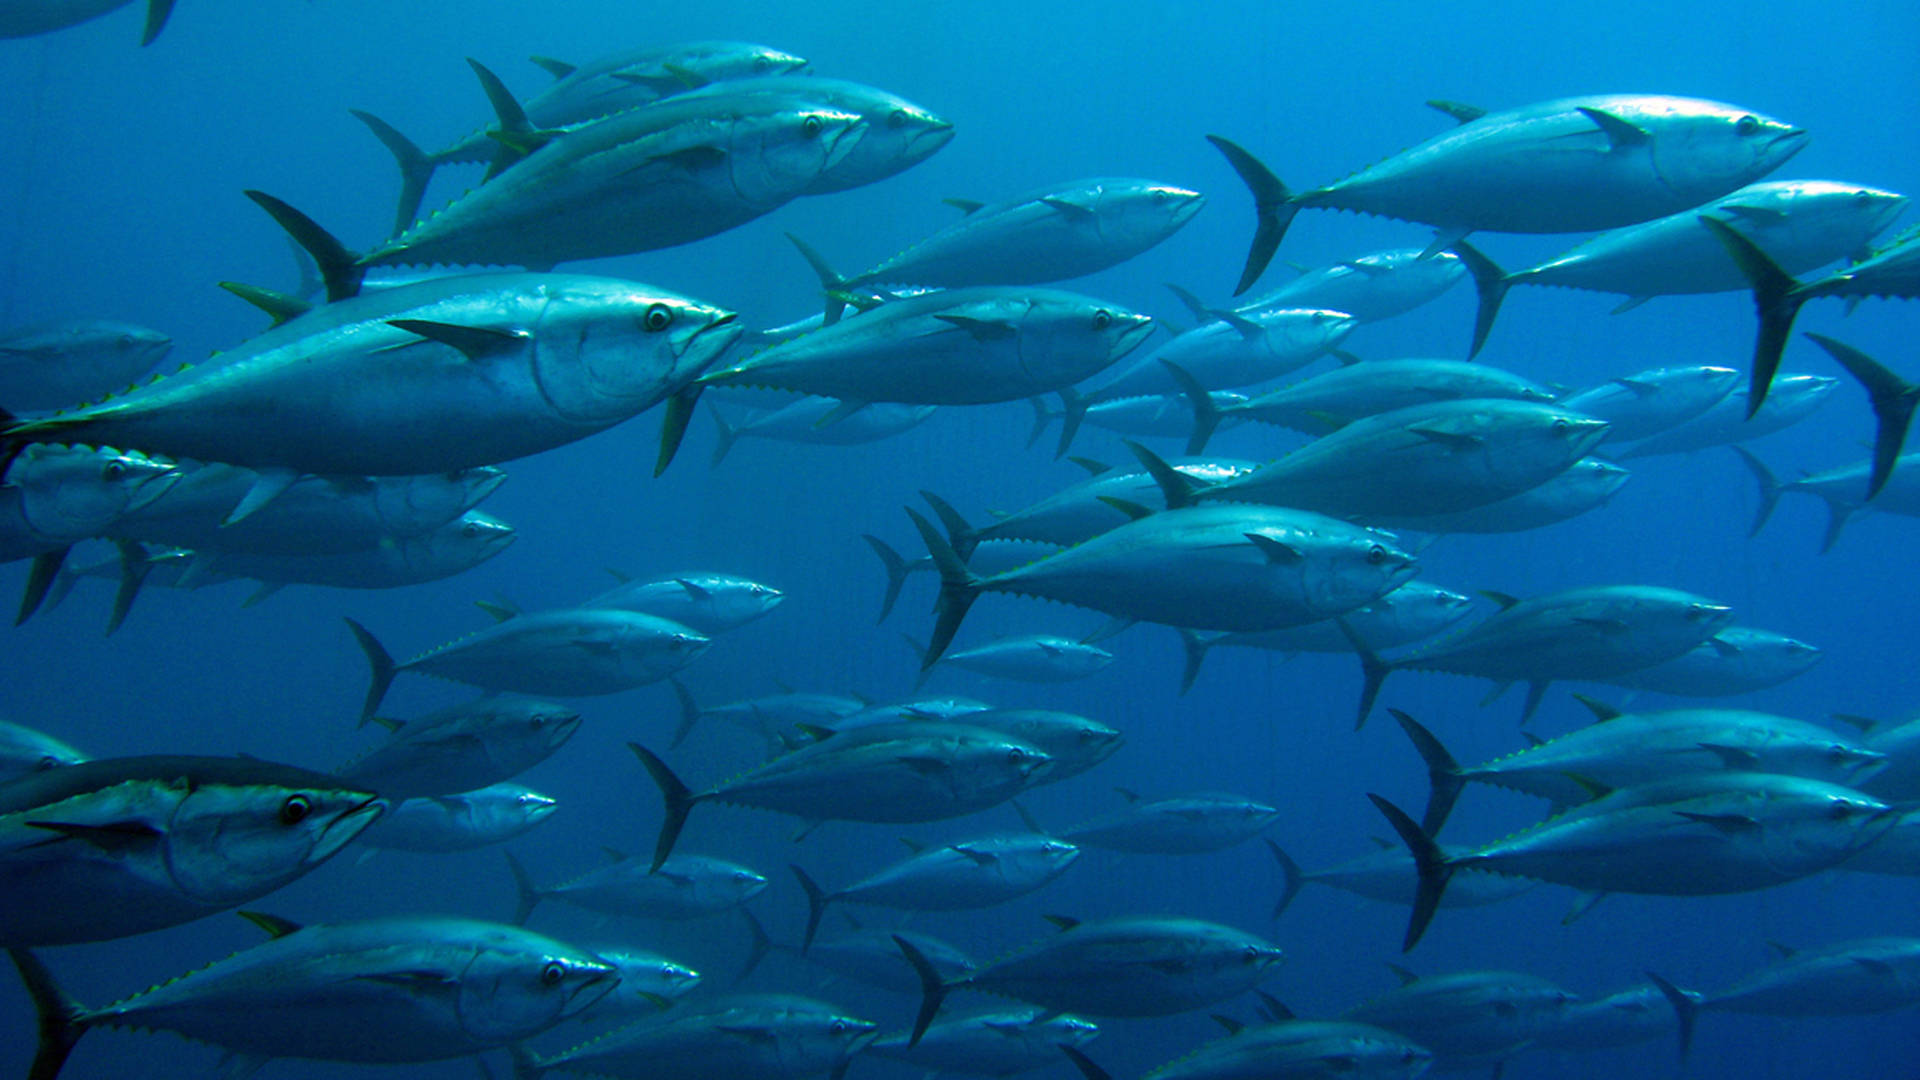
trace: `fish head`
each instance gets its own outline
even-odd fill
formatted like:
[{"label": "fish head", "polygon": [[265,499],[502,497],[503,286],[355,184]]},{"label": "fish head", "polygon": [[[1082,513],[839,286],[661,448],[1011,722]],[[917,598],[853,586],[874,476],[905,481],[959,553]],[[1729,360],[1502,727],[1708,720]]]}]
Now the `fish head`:
[{"label": "fish head", "polygon": [[1823,869],[1870,845],[1901,824],[1903,816],[1899,808],[1888,805],[1873,797],[1844,787],[1808,782],[1805,787],[1814,789],[1789,800],[1778,800],[1781,805],[1768,818],[1759,838],[1770,864],[1798,877]]},{"label": "fish head", "polygon": [[1400,548],[1397,539],[1388,532],[1343,525],[1328,518],[1326,529],[1286,530],[1273,538],[1300,551],[1303,557],[1298,567],[1307,600],[1322,618],[1333,618],[1359,608],[1395,591],[1414,577],[1418,570],[1418,559]]},{"label": "fish head", "polygon": [[1192,219],[1205,206],[1205,196],[1197,192],[1165,184],[1141,180],[1102,179],[1089,186],[1096,197],[1095,207],[1101,236],[1117,248],[1129,250],[1143,250],[1166,239]]},{"label": "fish head", "polygon": [[643,999],[655,1010],[664,1009],[699,985],[701,977],[696,971],[657,954],[635,950],[613,950],[597,949],[594,954],[613,966],[620,976],[617,997],[624,999]]},{"label": "fish head", "polygon": [[1631,471],[1612,463],[1598,458],[1587,457],[1575,462],[1564,475],[1570,484],[1579,491],[1582,497],[1581,501],[1597,506],[1606,503],[1631,477]]},{"label": "fish head", "polygon": [[817,179],[805,188],[805,194],[824,194],[853,188],[888,178],[928,158],[951,141],[955,133],[953,124],[922,106],[879,89],[842,80],[791,80],[797,87],[813,81],[832,88],[831,103],[836,108],[861,117],[865,131],[844,158],[824,169]]},{"label": "fish head", "polygon": [[494,790],[503,789],[503,797],[497,800],[490,800],[486,805],[495,815],[511,824],[515,832],[524,831],[546,820],[558,809],[558,801],[552,797],[519,785],[496,785]]},{"label": "fish head", "polygon": [[755,207],[774,208],[835,177],[844,165],[852,176],[871,165],[856,153],[873,131],[867,119],[854,110],[820,102],[810,97],[792,100],[778,108],[744,115],[735,122],[727,161],[734,196]]},{"label": "fish head", "polygon": [[600,957],[528,931],[503,926],[493,927],[474,944],[472,957],[458,976],[457,1011],[461,1029],[479,1044],[502,1045],[528,1038],[583,1010],[613,991],[620,983],[619,969]]},{"label": "fish head", "polygon": [[510,524],[478,511],[469,511],[460,517],[424,535],[398,539],[388,538],[398,556],[413,574],[423,579],[445,577],[471,568],[497,555],[511,544],[516,534]]},{"label": "fish head", "polygon": [[326,776],[262,763],[259,777],[188,778],[181,781],[184,794],[169,815],[164,830],[166,867],[176,889],[197,902],[224,908],[261,896],[309,872],[374,823],[388,807],[385,801]]},{"label": "fish head", "polygon": [[99,535],[122,517],[142,509],[165,495],[183,477],[180,468],[132,451],[48,444],[28,444],[5,473],[5,485],[19,491],[21,514],[34,532],[48,539],[80,539]]},{"label": "fish head", "polygon": [[1150,317],[1111,303],[1055,290],[1036,290],[1028,294],[1026,311],[1018,317],[1020,366],[1030,380],[1037,384],[1060,386],[1078,382],[1110,367],[1142,344],[1155,328]]},{"label": "fish head", "polygon": [[534,337],[534,377],[546,405],[562,421],[600,427],[629,417],[665,399],[707,369],[743,332],[734,312],[643,284],[607,278],[571,277],[542,286],[545,292]]},{"label": "fish head", "polygon": [[1048,1043],[1057,1046],[1081,1046],[1098,1036],[1101,1030],[1096,1023],[1070,1014],[1061,1014],[1045,1019],[1036,1021],[1034,1026],[1041,1028]]},{"label": "fish head", "polygon": [[678,53],[672,62],[679,82],[689,87],[741,79],[789,75],[801,72],[809,65],[807,59],[771,47],[745,42],[716,41],[698,44]]},{"label": "fish head", "polygon": [[1649,132],[1653,167],[1664,184],[1688,205],[1698,205],[1726,194],[1777,169],[1807,145],[1809,132],[1776,119],[1735,106],[1686,98],[1647,98],[1622,111],[1622,117]]},{"label": "fish head", "polygon": [[[1776,377],[1760,409],[1776,418],[1785,416],[1797,419],[1809,414],[1821,405],[1838,388],[1840,380],[1829,376],[1781,374]],[[1736,394],[1745,394],[1745,388],[1735,391]]]},{"label": "fish head", "polygon": [[613,631],[622,670],[637,683],[657,680],[679,670],[705,652],[711,646],[711,638],[698,631],[669,619],[637,613],[621,613],[626,616]]},{"label": "fish head", "polygon": [[[779,589],[740,577],[717,574],[689,575],[677,579],[690,613],[697,613],[698,621],[714,631],[736,628],[768,613],[782,602],[784,595]],[[662,612],[672,618],[671,612]],[[696,620],[688,619],[690,626]]]},{"label": "fish head", "polygon": [[487,700],[475,717],[476,722],[457,734],[463,738],[476,738],[485,746],[488,759],[515,773],[549,756],[575,734],[583,719],[578,712],[565,706],[543,701],[508,697]]},{"label": "fish head", "polygon": [[721,873],[723,887],[734,903],[743,903],[765,891],[769,881],[762,875],[745,867],[733,866],[724,869]]},{"label": "fish head", "polygon": [[403,535],[413,535],[430,531],[470,510],[500,486],[506,479],[505,471],[490,465],[445,473],[415,476],[378,478],[372,482],[373,509],[385,531]]}]

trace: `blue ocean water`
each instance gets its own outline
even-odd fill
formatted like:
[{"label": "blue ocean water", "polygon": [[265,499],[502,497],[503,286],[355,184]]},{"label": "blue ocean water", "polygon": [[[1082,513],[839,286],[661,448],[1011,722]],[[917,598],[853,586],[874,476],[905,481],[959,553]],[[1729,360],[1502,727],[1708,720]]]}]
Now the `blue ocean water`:
[{"label": "blue ocean water", "polygon": [[[463,57],[482,58],[525,95],[545,83],[529,52],[580,61],[613,49],[702,38],[757,40],[810,58],[816,70],[901,92],[955,122],[957,139],[925,164],[877,185],[796,203],[699,244],[578,267],[632,277],[732,307],[754,326],[785,322],[817,308],[815,280],[780,234],[804,235],[846,268],[873,263],[952,219],[942,197],[994,199],[1056,180],[1102,173],[1156,178],[1208,193],[1210,206],[1166,245],[1071,288],[1180,321],[1167,281],[1221,300],[1237,276],[1253,220],[1246,191],[1201,136],[1229,134],[1298,187],[1326,182],[1445,129],[1428,97],[1502,107],[1586,92],[1660,92],[1736,102],[1811,129],[1814,141],[1778,175],[1920,189],[1909,114],[1920,93],[1920,22],[1907,4],[1628,3],[1553,12],[1538,3],[1103,4],[610,3],[182,1],[163,37],[140,50],[135,8],[50,36],[0,44],[0,326],[82,314],[122,318],[168,331],[188,361],[256,334],[263,321],[214,282],[291,286],[295,271],[281,234],[239,191],[277,193],[359,247],[383,236],[397,182],[389,156],[345,111],[368,108],[429,145],[468,133],[488,116]],[[340,616],[365,622],[400,656],[482,627],[476,598],[558,607],[602,590],[608,567],[643,576],[701,568],[748,575],[789,593],[775,614],[721,641],[684,676],[703,703],[799,688],[896,698],[911,689],[931,591],[920,577],[886,625],[873,623],[883,581],[862,532],[918,554],[901,507],[932,489],[971,516],[1025,505],[1082,475],[1025,442],[1031,413],[1021,404],[949,410],[895,441],[853,448],[745,442],[716,470],[703,417],[668,474],[651,478],[657,416],[509,466],[510,481],[483,508],[517,525],[521,538],[501,557],[451,580],[385,594],[295,588],[242,611],[243,586],[145,596],[122,632],[102,638],[107,592],[98,585],[7,635],[2,712],[100,755],[240,752],[324,769],[371,744],[352,724],[367,673]],[[1279,874],[1257,844],[1186,860],[1092,852],[1046,891],[987,912],[923,915],[910,922],[987,958],[1050,931],[1038,914],[1184,913],[1270,934],[1291,956],[1269,988],[1302,1016],[1330,1014],[1395,985],[1389,960],[1423,972],[1518,968],[1597,997],[1658,971],[1689,986],[1720,987],[1771,958],[1770,939],[1801,945],[1913,930],[1914,881],[1834,873],[1766,892],[1715,898],[1614,897],[1566,927],[1567,890],[1545,886],[1498,907],[1444,911],[1410,960],[1398,953],[1406,911],[1315,888],[1270,923]],[[1734,605],[1740,620],[1819,644],[1827,658],[1807,676],[1739,703],[1810,720],[1835,712],[1895,717],[1914,706],[1912,521],[1866,515],[1822,558],[1817,507],[1789,502],[1757,539],[1746,535],[1756,496],[1741,465],[1724,451],[1634,462],[1634,479],[1603,511],[1534,534],[1446,539],[1422,555],[1427,580],[1525,595],[1582,584],[1645,583],[1683,588]],[[1035,689],[941,670],[927,688],[1085,714],[1123,730],[1128,743],[1108,764],[1025,800],[1042,822],[1068,824],[1118,807],[1113,792],[1240,791],[1286,810],[1271,835],[1309,868],[1363,853],[1385,829],[1363,792],[1417,804],[1426,786],[1420,762],[1390,723],[1349,730],[1359,676],[1353,658],[1220,651],[1185,697],[1173,632],[1144,626],[1111,641],[1120,661],[1090,681]],[[1666,363],[1746,365],[1753,333],[1745,294],[1661,299],[1615,317],[1615,297],[1519,289],[1482,359],[1546,383],[1584,385]],[[621,743],[664,744],[677,718],[670,692],[655,686],[579,703],[587,724],[562,752],[521,779],[560,798],[562,812],[514,848],[543,882],[594,866],[603,846],[644,851],[661,819],[656,792]],[[935,841],[1018,825],[1009,810],[908,830],[833,822],[794,846],[790,818],[709,805],[695,813],[680,847],[746,861],[775,882],[754,907],[782,940],[797,939],[805,908],[785,864],[840,884],[902,854],[895,834]],[[340,859],[253,907],[307,922],[430,910],[504,919],[514,894],[498,852]],[[1715,1015],[1702,1024],[1693,1075],[1880,1078],[1912,1074],[1920,1037],[1911,1012],[1866,1019],[1784,1021]],[[255,928],[225,916],[129,940],[48,950],[48,960],[80,1001],[106,1002],[254,943]],[[1484,683],[1402,673],[1382,701],[1429,721],[1464,761],[1520,746],[1515,699],[1480,708]],[[534,924],[562,938],[652,947],[724,980],[745,953],[740,921],[609,922],[554,904]],[[1859,459],[1872,428],[1863,395],[1850,383],[1813,419],[1754,447],[1782,476]],[[99,1032],[80,1045],[67,1076],[204,1076],[218,1053],[168,1036]],[[1367,357],[1464,355],[1474,299],[1464,284],[1425,309],[1359,330],[1348,346]],[[1308,211],[1294,224],[1280,258],[1312,265],[1428,240],[1421,226]],[[1117,1076],[1136,1075],[1216,1035],[1204,1014],[1109,1023],[1091,1052]],[[1913,373],[1911,308],[1872,302],[1853,314],[1814,304],[1800,322]],[[823,995],[898,1029],[914,1007],[775,955],[751,985]],[[1676,1074],[1671,1045],[1580,1055],[1521,1054],[1512,1078]],[[994,595],[969,616],[962,642],[1015,631],[1090,632],[1101,615]],[[668,757],[696,786],[754,762],[754,740],[717,724]],[[1474,790],[1463,802],[1449,838],[1496,837],[1531,820],[1534,801]],[[0,979],[0,1076],[25,1070],[35,1036],[25,995]],[[403,675],[388,710],[412,716],[466,696],[461,688]],[[1486,236],[1482,246],[1509,267],[1564,250],[1575,238]],[[1212,450],[1264,459],[1295,443],[1243,428],[1221,435]],[[1586,712],[1557,687],[1531,728],[1545,735],[1583,724]],[[363,1068],[306,1062],[268,1065],[272,1076],[374,1075]],[[1824,354],[1796,340],[1783,370],[1838,374]],[[1075,452],[1121,461],[1117,439],[1089,428]],[[428,197],[436,206],[478,175],[450,168]],[[472,1076],[470,1061],[407,1068],[414,1077]],[[0,572],[0,595],[25,579],[17,565]],[[910,1075],[870,1058],[859,1075]]]}]

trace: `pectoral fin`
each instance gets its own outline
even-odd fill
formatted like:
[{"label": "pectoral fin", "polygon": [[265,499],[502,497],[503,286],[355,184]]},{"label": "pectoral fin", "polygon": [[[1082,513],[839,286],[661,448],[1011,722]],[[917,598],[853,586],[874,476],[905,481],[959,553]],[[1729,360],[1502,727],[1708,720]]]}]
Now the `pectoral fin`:
[{"label": "pectoral fin", "polygon": [[1594,122],[1607,135],[1615,151],[1647,143],[1651,138],[1650,133],[1643,128],[1606,111],[1587,107],[1577,107],[1578,111]]},{"label": "pectoral fin", "polygon": [[[107,852],[118,852],[151,843],[163,835],[161,831],[145,821],[129,820],[101,824],[61,822],[36,820],[23,822],[28,826],[57,833],[60,838],[81,841]],[[55,843],[59,840],[49,840],[44,843]]]},{"label": "pectoral fin", "polygon": [[519,346],[525,339],[525,335],[490,328],[465,326],[428,320],[398,319],[388,321],[388,325],[456,349],[471,360],[479,360],[491,354]]},{"label": "pectoral fin", "polygon": [[1018,329],[1011,323],[1004,320],[982,319],[962,315],[948,314],[937,314],[935,318],[966,332],[977,341],[983,343],[1006,340],[1016,335]]},{"label": "pectoral fin", "polygon": [[1729,836],[1747,835],[1759,830],[1762,826],[1758,820],[1750,816],[1734,814],[1704,814],[1682,811],[1675,811],[1676,815],[1698,823],[1709,825]]}]

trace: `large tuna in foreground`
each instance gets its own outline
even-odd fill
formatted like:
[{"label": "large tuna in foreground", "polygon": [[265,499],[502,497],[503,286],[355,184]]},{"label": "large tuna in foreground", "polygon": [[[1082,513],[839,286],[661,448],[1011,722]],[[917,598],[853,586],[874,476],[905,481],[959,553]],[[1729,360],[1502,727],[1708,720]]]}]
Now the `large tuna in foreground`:
[{"label": "large tuna in foreground", "polygon": [[1565,98],[1477,116],[1456,128],[1321,188],[1294,193],[1246,150],[1219,136],[1208,136],[1254,193],[1258,226],[1237,293],[1250,287],[1265,269],[1294,215],[1306,206],[1347,210],[1433,225],[1440,234],[1428,251],[1438,252],[1474,230],[1523,233],[1563,233],[1617,228],[1688,210],[1770,173],[1806,145],[1807,132],[1735,106],[1675,96],[1615,94]]}]

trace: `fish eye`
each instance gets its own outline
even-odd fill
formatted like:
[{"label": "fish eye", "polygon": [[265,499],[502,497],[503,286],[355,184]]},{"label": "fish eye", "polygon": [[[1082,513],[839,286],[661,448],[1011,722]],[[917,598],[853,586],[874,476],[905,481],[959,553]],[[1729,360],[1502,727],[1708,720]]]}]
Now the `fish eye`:
[{"label": "fish eye", "polygon": [[127,468],[123,461],[116,459],[107,462],[102,469],[102,478],[108,481],[116,481],[120,479],[126,474]]},{"label": "fish eye", "polygon": [[462,535],[468,538],[477,537],[482,531],[482,527],[476,522],[469,522],[462,527]]},{"label": "fish eye", "polygon": [[1385,562],[1387,558],[1387,552],[1381,545],[1375,544],[1370,547],[1367,558],[1368,564],[1377,566]]},{"label": "fish eye", "polygon": [[543,966],[540,976],[541,982],[547,986],[555,986],[564,980],[566,975],[566,967],[558,961],[550,961]]},{"label": "fish eye", "polygon": [[648,308],[643,321],[644,328],[649,332],[659,332],[668,328],[673,322],[673,311],[666,304],[656,303]]},{"label": "fish eye", "polygon": [[312,810],[312,800],[304,794],[295,794],[287,798],[280,807],[278,815],[280,821],[283,825],[290,826],[296,825],[308,817]]},{"label": "fish eye", "polygon": [[844,1020],[836,1019],[831,1022],[830,1029],[833,1035],[839,1035],[844,1034],[848,1030],[849,1026]]},{"label": "fish eye", "polygon": [[898,130],[906,125],[909,119],[908,113],[902,109],[895,109],[890,114],[887,121],[887,127]]},{"label": "fish eye", "polygon": [[756,71],[765,71],[770,70],[773,66],[773,62],[771,58],[766,56],[759,56],[754,59],[753,64]]},{"label": "fish eye", "polygon": [[815,137],[820,134],[824,126],[823,121],[817,116],[810,115],[804,120],[802,125],[804,134],[809,137]]},{"label": "fish eye", "polygon": [[1760,131],[1761,123],[1758,118],[1752,115],[1744,115],[1735,124],[1735,132],[1741,136],[1750,136]]},{"label": "fish eye", "polygon": [[1260,951],[1256,948],[1252,946],[1247,946],[1242,951],[1242,960],[1246,963],[1254,963],[1260,958]]},{"label": "fish eye", "polygon": [[1852,816],[1857,808],[1851,803],[1841,800],[1835,800],[1829,808],[1829,816],[1836,820],[1844,820]]},{"label": "fish eye", "polygon": [[1092,318],[1092,330],[1101,331],[1109,327],[1114,319],[1111,313],[1105,309],[1097,309]]},{"label": "fish eye", "polygon": [[1564,434],[1571,426],[1568,420],[1564,418],[1556,418],[1553,422],[1552,428],[1555,432]]}]

